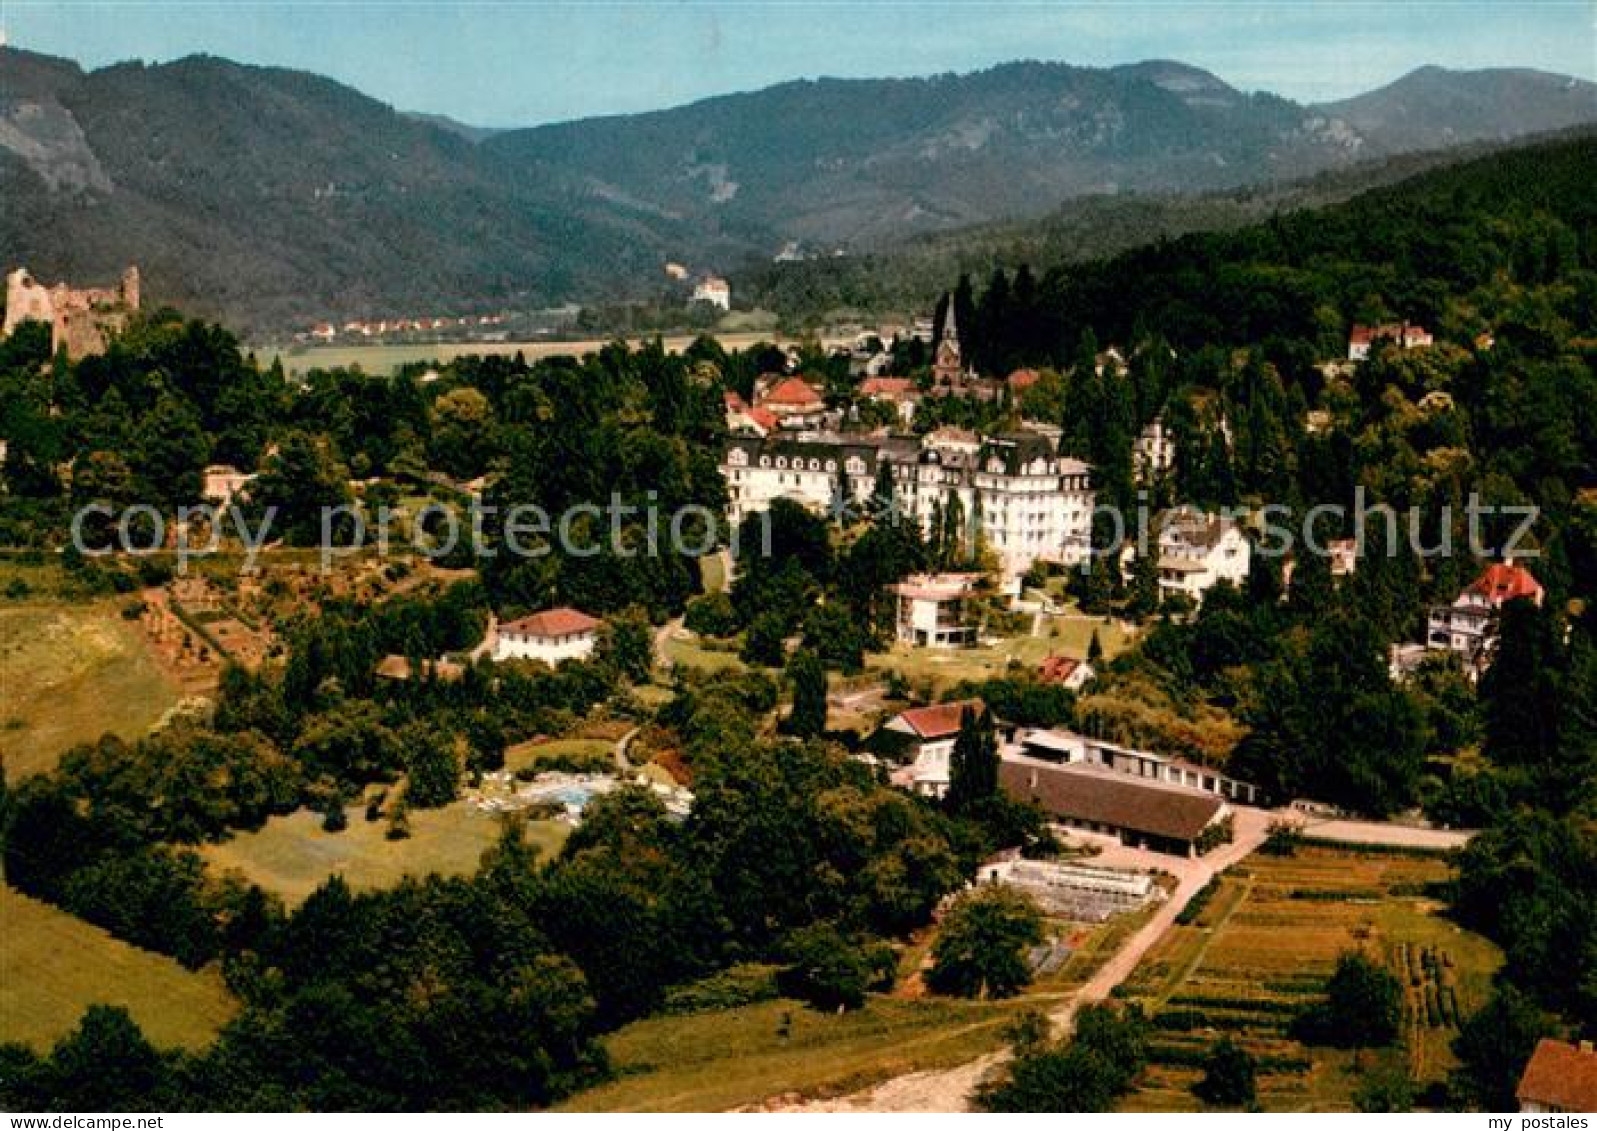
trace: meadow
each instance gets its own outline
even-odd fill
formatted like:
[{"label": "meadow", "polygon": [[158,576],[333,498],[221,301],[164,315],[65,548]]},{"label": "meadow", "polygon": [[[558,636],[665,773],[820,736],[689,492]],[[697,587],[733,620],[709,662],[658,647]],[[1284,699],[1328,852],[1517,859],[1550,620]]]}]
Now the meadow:
[{"label": "meadow", "polygon": [[[1190,1090],[1201,1074],[1196,1064],[1219,1035],[1230,1034],[1259,1059],[1259,1105],[1271,1111],[1350,1111],[1365,1073],[1381,1064],[1402,1068],[1422,1086],[1441,1080],[1456,1063],[1449,1048],[1459,1021],[1483,1004],[1502,956],[1490,942],[1451,923],[1431,891],[1450,876],[1450,865],[1442,858],[1350,853],[1307,847],[1291,858],[1256,856],[1230,869],[1192,922],[1174,927],[1146,957],[1119,993],[1141,1003],[1154,1017],[1153,1063],[1123,1107],[1135,1111],[1197,1110],[1202,1106]],[[1306,1047],[1289,1036],[1293,1016],[1317,998],[1340,953],[1357,949],[1393,968],[1405,986],[1404,1040],[1393,1048],[1361,1053]]]},{"label": "meadow", "polygon": [[1049,654],[1084,659],[1090,648],[1092,636],[1097,633],[1106,658],[1113,658],[1129,644],[1129,638],[1117,621],[1078,616],[1050,618],[1039,635],[1019,635],[979,647],[955,649],[917,648],[895,643],[888,652],[867,655],[867,667],[881,671],[897,671],[914,686],[927,684],[939,691],[964,681],[980,681],[1004,676],[1013,664],[1034,670]]},{"label": "meadow", "polygon": [[[283,350],[263,349],[260,353],[264,365],[278,359],[292,375],[302,375],[312,370],[357,366],[374,375],[391,375],[402,365],[434,361],[444,364],[464,356],[522,356],[529,362],[552,356],[581,356],[601,350],[614,339],[566,340],[490,341],[376,344],[342,344],[323,346],[293,347]],[[782,336],[760,330],[733,330],[712,334],[726,350],[741,350]],[[697,335],[669,335],[662,339],[666,351],[680,353],[696,340]],[[634,346],[652,338],[631,339]]]},{"label": "meadow", "polygon": [[[259,830],[235,835],[231,840],[201,849],[210,867],[217,872],[235,870],[295,906],[334,874],[342,875],[353,890],[376,890],[392,887],[406,876],[466,875],[476,871],[483,852],[498,840],[500,821],[460,800],[440,809],[412,809],[409,814],[410,837],[388,841],[386,820],[366,821],[363,807],[349,807],[347,828],[334,834],[322,830],[322,815],[306,809],[270,820]],[[552,820],[528,822],[527,835],[546,859],[557,851],[569,833],[569,826]]]},{"label": "meadow", "polygon": [[51,769],[62,752],[78,743],[94,740],[107,732],[133,739],[147,730],[181,697],[178,685],[156,662],[135,624],[119,615],[126,598],[71,605],[46,601],[0,605],[0,756],[11,779]]},{"label": "meadow", "polygon": [[109,1004],[125,1006],[155,1046],[197,1049],[206,1046],[237,1008],[215,967],[190,972],[171,958],[136,948],[75,917],[0,884],[0,1042],[17,1041],[43,1051],[73,1028],[89,1004]]},{"label": "meadow", "polygon": [[816,1011],[797,1001],[780,999],[732,1009],[646,1019],[623,1028],[604,1041],[618,1078],[566,1101],[565,1109],[580,1111],[718,1111],[756,1105],[781,1096],[823,1097],[844,1094],[903,1073],[959,1064],[999,1048],[1016,1004],[873,996],[863,1009],[842,1014]]}]

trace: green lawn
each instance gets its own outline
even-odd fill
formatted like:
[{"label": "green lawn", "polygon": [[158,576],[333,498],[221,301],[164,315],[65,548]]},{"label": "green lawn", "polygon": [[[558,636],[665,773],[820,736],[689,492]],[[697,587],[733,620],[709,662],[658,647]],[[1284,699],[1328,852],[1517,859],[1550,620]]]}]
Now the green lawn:
[{"label": "green lawn", "polygon": [[1084,659],[1096,628],[1106,657],[1112,658],[1127,645],[1128,639],[1115,622],[1071,618],[1054,620],[1045,626],[1041,635],[1024,635],[1012,637],[990,646],[957,649],[912,647],[897,644],[889,652],[867,656],[867,666],[883,670],[897,670],[913,684],[927,680],[940,688],[966,681],[977,681],[1005,675],[1012,661],[1034,670],[1050,653]]},{"label": "green lawn", "polygon": [[0,754],[11,779],[50,769],[65,749],[110,732],[129,739],[143,733],[180,699],[178,687],[157,664],[135,625],[119,616],[124,599],[77,605],[39,603],[0,606]]},{"label": "green lawn", "polygon": [[85,1008],[94,1003],[126,1006],[152,1043],[162,1047],[178,1046],[193,1049],[205,1046],[237,1009],[215,967],[193,973],[172,959],[128,945],[97,927],[0,885],[0,1041],[19,1041],[42,1051],[75,1026]]},{"label": "green lawn", "polygon": [[667,634],[663,643],[663,658],[673,666],[698,668],[716,672],[726,671],[739,672],[745,670],[746,666],[736,652],[709,647],[695,635],[682,629],[683,635],[672,633]]},{"label": "green lawn", "polygon": [[960,1064],[1001,1046],[1004,1024],[1017,1008],[1015,1004],[873,997],[864,1009],[841,1015],[818,1012],[796,1002],[783,1000],[684,1016],[644,1019],[620,1030],[605,1041],[618,1077],[615,1081],[572,1098],[563,1106],[576,1111],[719,1111],[756,1104],[774,1096],[795,1092],[808,1097],[844,1094],[906,1072]]},{"label": "green lawn", "polygon": [[708,594],[720,592],[727,587],[726,566],[726,558],[719,552],[699,558],[703,591]]},{"label": "green lawn", "polygon": [[[341,874],[354,889],[376,890],[395,886],[405,875],[464,875],[476,871],[482,853],[498,839],[500,824],[494,816],[458,801],[440,810],[410,810],[411,837],[395,841],[386,840],[387,821],[365,821],[363,806],[348,809],[349,826],[339,834],[322,831],[322,815],[306,810],[270,820],[261,830],[237,835],[227,842],[202,849],[213,870],[235,870],[296,905],[333,874]],[[558,822],[529,822],[529,838],[548,856],[556,852],[569,832],[569,826]]]}]

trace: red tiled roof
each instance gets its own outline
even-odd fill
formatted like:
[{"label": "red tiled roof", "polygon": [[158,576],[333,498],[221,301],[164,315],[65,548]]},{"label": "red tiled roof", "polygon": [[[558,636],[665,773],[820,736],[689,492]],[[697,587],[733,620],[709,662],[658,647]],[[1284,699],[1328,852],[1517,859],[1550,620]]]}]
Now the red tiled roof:
[{"label": "red tiled roof", "polygon": [[777,417],[769,410],[762,407],[748,409],[747,415],[753,421],[768,432],[777,428],[779,424]]},{"label": "red tiled roof", "polygon": [[499,626],[501,632],[509,632],[536,638],[554,638],[590,632],[598,628],[601,622],[597,619],[570,607],[560,607],[540,612]]},{"label": "red tiled roof", "polygon": [[913,391],[914,383],[910,378],[896,377],[871,377],[863,381],[859,391],[861,396],[901,396]]},{"label": "red tiled roof", "polygon": [[1068,680],[1080,665],[1081,661],[1065,656],[1052,655],[1044,659],[1039,668],[1039,679],[1046,683],[1062,683]]},{"label": "red tiled roof", "polygon": [[1422,325],[1406,323],[1393,323],[1368,326],[1355,324],[1350,333],[1350,341],[1355,344],[1373,344],[1377,339],[1386,338],[1401,343],[1408,339],[1415,338],[1423,339],[1431,337]]},{"label": "red tiled roof", "polygon": [[922,739],[945,738],[958,732],[963,712],[967,709],[978,715],[986,708],[981,699],[967,699],[906,710],[899,717]]},{"label": "red tiled roof", "polygon": [[1494,563],[1487,568],[1479,578],[1468,587],[1468,591],[1484,596],[1495,606],[1510,600],[1524,597],[1538,602],[1542,599],[1543,589],[1539,582],[1524,568],[1507,563]]},{"label": "red tiled roof", "polygon": [[1538,1044],[1522,1075],[1516,1091],[1517,1100],[1568,1112],[1597,1112],[1597,1053],[1557,1040],[1544,1038]]},{"label": "red tiled roof", "polygon": [[[1000,764],[1000,785],[1010,795],[1024,801],[1035,801],[1053,815],[1174,840],[1193,841],[1214,819],[1223,807],[1222,799],[1200,791],[1150,782],[1112,770],[1076,765],[1058,765],[1034,759],[1005,757]],[[1036,774],[1036,788],[1031,785],[1031,775]]]},{"label": "red tiled roof", "polygon": [[1012,391],[1020,392],[1039,381],[1040,375],[1036,369],[1022,368],[1011,373],[1008,378],[1008,383]]},{"label": "red tiled roof", "polygon": [[818,403],[822,400],[820,393],[801,377],[788,377],[775,385],[760,399],[760,403],[766,405],[773,404],[790,407],[803,406]]}]

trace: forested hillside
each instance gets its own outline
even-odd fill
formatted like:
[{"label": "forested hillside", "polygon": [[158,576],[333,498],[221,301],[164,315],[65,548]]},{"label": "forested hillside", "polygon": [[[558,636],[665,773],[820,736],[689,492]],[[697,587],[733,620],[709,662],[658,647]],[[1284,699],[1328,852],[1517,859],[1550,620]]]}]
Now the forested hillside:
[{"label": "forested hillside", "polygon": [[[770,259],[790,241],[824,254],[882,247],[910,235],[1046,213],[1078,195],[1175,194],[1281,182],[1411,152],[1519,137],[1597,119],[1597,97],[1588,83],[1535,72],[1436,72],[1347,104],[1356,128],[1325,109],[1235,89],[1200,69],[1160,62],[1099,70],[1033,62],[925,79],[796,82],[649,114],[486,133],[403,113],[322,76],[201,56],[155,65],[129,62],[86,72],[73,63],[0,46],[0,247],[42,279],[94,284],[138,263],[148,301],[171,303],[249,331],[303,329],[316,320],[407,317],[654,298],[665,292],[665,262],[716,272]],[[1213,218],[1142,219],[1129,205],[1140,233],[1211,225]],[[1482,109],[1500,96],[1515,112],[1505,117]],[[1095,255],[1125,243],[1094,242]]]}]

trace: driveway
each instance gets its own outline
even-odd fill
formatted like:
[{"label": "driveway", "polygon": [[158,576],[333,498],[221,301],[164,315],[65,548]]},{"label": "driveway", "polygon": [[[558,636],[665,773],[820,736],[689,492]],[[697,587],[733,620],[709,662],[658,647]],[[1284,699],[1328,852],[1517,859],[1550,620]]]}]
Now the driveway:
[{"label": "driveway", "polygon": [[1473,830],[1456,830],[1425,828],[1380,822],[1368,822],[1337,818],[1310,818],[1302,824],[1305,835],[1316,838],[1376,846],[1405,847],[1435,850],[1450,850],[1464,847],[1475,834]]}]

